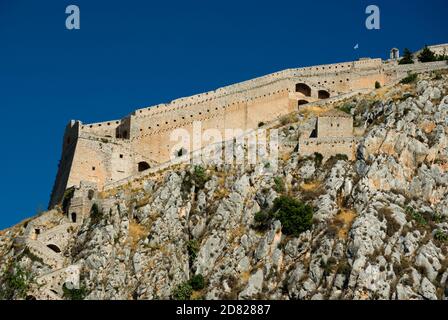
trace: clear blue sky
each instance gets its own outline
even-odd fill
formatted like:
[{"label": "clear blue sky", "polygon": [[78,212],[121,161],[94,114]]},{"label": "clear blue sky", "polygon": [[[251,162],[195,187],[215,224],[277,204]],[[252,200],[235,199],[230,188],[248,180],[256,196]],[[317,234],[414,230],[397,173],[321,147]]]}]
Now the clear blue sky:
[{"label": "clear blue sky", "polygon": [[[70,119],[78,119],[86,123],[121,118],[137,108],[168,101],[287,68],[352,60],[367,56],[387,58],[390,47],[418,49],[425,44],[448,42],[446,19],[448,4],[446,0],[410,1],[329,1],[274,0],[270,1],[223,1],[207,0],[153,1],[48,0],[42,1],[0,0],[0,104],[2,119],[0,169],[0,229],[10,226],[46,207],[57,170],[64,127]],[[69,31],[65,29],[65,7],[71,4],[79,5],[81,12],[81,31]],[[365,8],[370,4],[377,4],[381,10],[381,31],[370,31],[365,28]],[[358,42],[359,50],[352,49]]]}]

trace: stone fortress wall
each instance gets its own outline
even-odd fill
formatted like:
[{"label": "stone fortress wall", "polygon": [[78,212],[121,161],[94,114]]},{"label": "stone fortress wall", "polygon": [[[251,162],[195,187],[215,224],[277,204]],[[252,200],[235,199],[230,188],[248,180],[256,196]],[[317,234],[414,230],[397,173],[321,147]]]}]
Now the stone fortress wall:
[{"label": "stone fortress wall", "polygon": [[[446,62],[421,65],[400,66],[394,61],[384,62],[380,59],[362,59],[358,61],[285,70],[201,94],[174,100],[169,103],[138,109],[123,119],[90,124],[84,124],[79,121],[71,121],[68,125],[64,136],[62,156],[50,203],[50,207],[60,202],[66,188],[79,185],[83,181],[93,182],[101,190],[105,185],[127,178],[149,168],[165,163],[173,157],[173,148],[180,141],[171,141],[170,135],[174,129],[184,129],[191,134],[194,122],[200,121],[202,130],[214,128],[219,130],[224,137],[224,129],[235,129],[250,130],[258,127],[260,123],[267,122],[295,111],[303,104],[344,95],[357,90],[372,89],[377,81],[383,86],[403,78],[409,71],[420,69],[425,70],[446,67]],[[314,147],[315,141],[309,141],[310,145]],[[187,152],[194,151],[191,145]]]},{"label": "stone fortress wall", "polygon": [[303,135],[299,138],[299,151],[301,155],[308,156],[319,152],[325,160],[334,155],[346,155],[350,161],[355,159],[356,140],[353,136],[353,118],[349,115],[341,111],[335,111],[333,110],[323,114],[317,118],[315,130],[309,134]]}]

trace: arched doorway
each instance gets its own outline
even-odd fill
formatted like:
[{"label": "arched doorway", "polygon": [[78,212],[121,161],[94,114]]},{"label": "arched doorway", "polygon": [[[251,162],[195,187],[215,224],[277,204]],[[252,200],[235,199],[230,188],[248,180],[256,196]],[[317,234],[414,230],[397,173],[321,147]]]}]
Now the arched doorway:
[{"label": "arched doorway", "polygon": [[150,165],[146,162],[142,161],[143,162],[139,162],[138,165],[138,172],[146,171],[146,170],[150,169]]},{"label": "arched doorway", "polygon": [[77,221],[77,214],[73,212],[72,214],[71,212],[71,221],[74,223],[78,222]]},{"label": "arched doorway", "polygon": [[310,87],[304,83],[299,83],[297,84],[296,85],[296,92],[302,93],[304,96],[311,97],[311,87]]},{"label": "arched doorway", "polygon": [[57,253],[61,253],[61,249],[57,246],[53,244],[51,244],[47,245],[48,248]]},{"label": "arched doorway", "polygon": [[305,100],[299,100],[298,103],[298,107],[302,106],[303,105],[310,103],[309,102]]},{"label": "arched doorway", "polygon": [[324,90],[319,90],[318,93],[318,98],[321,99],[326,99],[330,98],[330,93],[328,91]]}]

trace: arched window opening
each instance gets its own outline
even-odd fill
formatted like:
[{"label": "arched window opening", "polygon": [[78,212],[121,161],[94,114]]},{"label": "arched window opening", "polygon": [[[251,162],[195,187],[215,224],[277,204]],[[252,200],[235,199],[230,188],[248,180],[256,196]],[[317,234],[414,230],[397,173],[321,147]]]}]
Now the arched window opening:
[{"label": "arched window opening", "polygon": [[138,172],[142,172],[147,170],[150,169],[150,165],[146,162],[142,161],[144,162],[139,162],[138,165]]},{"label": "arched window opening", "polygon": [[53,244],[49,244],[48,246],[47,244],[47,247],[57,253],[61,253],[61,251],[59,247]]},{"label": "arched window opening", "polygon": [[324,90],[319,90],[318,93],[318,98],[321,99],[326,99],[330,98],[330,93],[328,91]]},{"label": "arched window opening", "polygon": [[303,83],[300,83],[296,84],[296,92],[302,93],[305,96],[310,97],[311,95],[311,88],[307,85]]},{"label": "arched window opening", "polygon": [[73,212],[72,214],[71,212],[71,221],[74,223],[78,222],[77,221],[77,214]]}]

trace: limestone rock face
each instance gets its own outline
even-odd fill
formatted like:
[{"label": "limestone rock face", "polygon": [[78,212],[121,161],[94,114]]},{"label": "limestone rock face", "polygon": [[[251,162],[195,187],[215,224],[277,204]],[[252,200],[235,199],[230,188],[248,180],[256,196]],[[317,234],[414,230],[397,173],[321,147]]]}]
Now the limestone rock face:
[{"label": "limestone rock face", "polygon": [[[257,166],[203,165],[204,171],[198,173],[194,166],[177,166],[134,182],[101,193],[92,200],[99,207],[79,223],[70,222],[63,210],[53,210],[0,233],[0,279],[0,298],[21,299],[29,296],[41,299],[69,299],[74,292],[86,299],[165,299],[178,298],[193,277],[203,276],[205,286],[193,292],[190,298],[227,299],[448,299],[448,76],[435,77],[430,74],[421,74],[417,84],[406,86],[398,85],[377,95],[358,96],[351,101],[355,122],[364,132],[358,139],[356,161],[348,161],[341,157],[335,157],[323,163],[315,156],[303,157],[298,150],[281,145],[278,170],[270,173],[266,163]],[[272,211],[276,198],[287,195],[314,207],[312,228],[297,235],[288,235],[281,221]],[[299,122],[280,128],[281,143],[297,143],[299,131],[311,131],[315,122],[302,115]],[[20,269],[33,278],[25,292],[11,291],[7,279]],[[76,276],[79,281],[76,291],[63,290],[63,283],[76,284]],[[264,224],[260,225],[260,213],[271,214]]]}]

